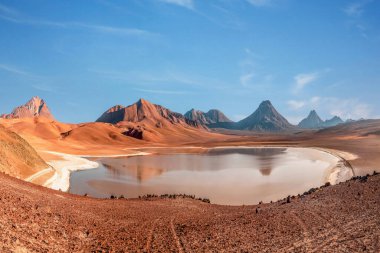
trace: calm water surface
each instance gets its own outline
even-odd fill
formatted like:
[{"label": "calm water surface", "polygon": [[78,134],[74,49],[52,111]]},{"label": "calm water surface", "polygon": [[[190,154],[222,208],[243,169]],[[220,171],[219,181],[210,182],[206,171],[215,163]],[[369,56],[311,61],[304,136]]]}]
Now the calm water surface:
[{"label": "calm water surface", "polygon": [[[255,204],[261,201],[267,202],[277,200],[287,196],[302,193],[311,188],[320,186],[329,180],[330,175],[338,162],[337,158],[319,150],[299,148],[218,148],[209,150],[200,154],[176,154],[170,153],[166,154],[115,158],[98,158],[94,160],[100,164],[99,168],[75,172],[71,174],[70,183],[70,192],[82,195],[86,193],[91,196],[98,197],[106,197],[123,195],[129,198],[150,194],[188,194],[210,199],[212,203],[233,205],[250,204]],[[159,153],[166,153],[162,149]]]}]

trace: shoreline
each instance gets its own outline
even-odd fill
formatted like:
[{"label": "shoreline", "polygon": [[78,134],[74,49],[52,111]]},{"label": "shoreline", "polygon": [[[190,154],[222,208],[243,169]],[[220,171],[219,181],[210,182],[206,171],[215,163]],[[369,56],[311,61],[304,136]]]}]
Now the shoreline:
[{"label": "shoreline", "polygon": [[[47,162],[55,172],[53,176],[45,181],[42,185],[45,187],[66,192],[68,192],[70,185],[70,177],[71,173],[77,171],[97,168],[99,167],[99,163],[92,161],[86,158],[102,158],[100,157],[108,158],[125,157],[136,156],[151,155],[154,153],[144,152],[139,152],[127,154],[107,155],[76,155],[59,152],[45,150],[44,152],[58,156],[63,159],[51,160]],[[348,180],[355,175],[353,168],[345,158],[341,156],[341,151],[330,150],[318,147],[304,147],[284,145],[285,146],[272,146],[268,145],[256,146],[251,146],[244,145],[240,146],[226,146],[206,147],[177,147],[186,150],[187,149],[199,149],[199,154],[203,150],[207,150],[229,148],[266,148],[298,148],[313,149],[330,155],[337,159],[337,163],[333,164],[327,169],[329,172],[325,180],[334,185]],[[144,148],[130,148],[133,149],[154,149],[158,147],[146,147]],[[351,157],[358,157],[354,154],[344,152]],[[178,148],[176,147],[170,147],[173,148]],[[35,174],[41,173],[39,172]]]},{"label": "shoreline", "polygon": [[52,160],[47,162],[55,171],[54,175],[43,183],[44,188],[45,187],[66,192],[70,189],[70,176],[72,172],[77,171],[97,168],[99,165],[97,162],[91,161],[85,158],[96,157],[117,157],[132,156],[147,155],[151,153],[141,152],[132,154],[118,155],[93,156],[89,155],[88,156],[82,155],[75,155],[58,152],[52,151],[42,151],[44,152],[58,156],[62,158],[62,160]]}]

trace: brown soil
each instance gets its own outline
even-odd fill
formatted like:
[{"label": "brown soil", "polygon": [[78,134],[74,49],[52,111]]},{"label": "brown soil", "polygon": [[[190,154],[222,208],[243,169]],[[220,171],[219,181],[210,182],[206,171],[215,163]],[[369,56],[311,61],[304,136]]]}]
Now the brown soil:
[{"label": "brown soil", "polygon": [[255,206],[234,207],[213,205],[190,199],[162,199],[158,198],[146,200],[101,200],[61,193],[28,183],[0,174],[0,238],[1,252],[19,251],[58,252],[96,251],[113,252],[269,252],[380,252],[380,175],[370,177],[366,180],[352,180],[338,185],[319,189],[315,193],[285,201]]}]

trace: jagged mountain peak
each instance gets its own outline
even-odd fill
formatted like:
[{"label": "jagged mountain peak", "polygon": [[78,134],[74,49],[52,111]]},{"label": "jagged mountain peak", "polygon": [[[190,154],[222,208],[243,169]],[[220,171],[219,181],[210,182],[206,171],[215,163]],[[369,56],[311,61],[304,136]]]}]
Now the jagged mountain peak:
[{"label": "jagged mountain peak", "polygon": [[192,109],[185,113],[184,116],[189,119],[192,120],[196,121],[204,125],[216,124],[228,122],[233,122],[225,116],[224,113],[219,110],[215,109],[211,109],[206,113],[202,111],[192,108]]},{"label": "jagged mountain peak", "polygon": [[109,109],[100,116],[96,121],[99,122],[103,122],[115,124],[123,121],[137,123],[141,123],[150,124],[158,127],[167,126],[175,124],[180,125],[194,127],[198,127],[197,122],[190,120],[186,119],[182,114],[174,112],[160,105],[154,104],[144,99],[140,98],[137,102],[126,107],[120,105],[114,106]]},{"label": "jagged mountain peak", "polygon": [[13,109],[13,110],[10,114],[6,114],[2,115],[2,118],[12,119],[17,118],[25,118],[42,117],[50,119],[54,119],[54,118],[49,109],[45,101],[38,96],[33,96],[28,102],[23,105],[17,107]]}]

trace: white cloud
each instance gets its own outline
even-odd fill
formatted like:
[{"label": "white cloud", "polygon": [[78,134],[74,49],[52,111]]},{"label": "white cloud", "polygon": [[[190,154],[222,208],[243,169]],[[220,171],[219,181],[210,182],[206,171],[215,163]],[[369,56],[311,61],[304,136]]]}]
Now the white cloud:
[{"label": "white cloud", "polygon": [[360,0],[362,1],[358,1],[351,3],[342,10],[349,16],[352,17],[357,17],[361,16],[364,11],[364,7],[369,3],[373,1],[371,0]]},{"label": "white cloud", "polygon": [[262,6],[266,6],[271,5],[272,1],[273,0],[247,0],[247,2],[253,5],[258,7]]},{"label": "white cloud", "polygon": [[160,0],[158,1],[164,2],[169,4],[173,4],[183,7],[190,9],[193,9],[194,8],[194,4],[192,0]]},{"label": "white cloud", "polygon": [[371,118],[372,116],[372,110],[369,104],[361,103],[361,102],[355,99],[344,99],[330,98],[326,98],[326,101],[330,103],[329,109],[328,109],[331,116],[338,116],[344,119],[350,119]]},{"label": "white cloud", "polygon": [[296,100],[291,100],[287,102],[288,106],[293,110],[298,110],[302,108],[306,110],[311,110],[315,109],[320,115],[325,115],[327,119],[334,116],[338,116],[344,119],[351,119],[370,118],[375,116],[372,113],[372,107],[368,104],[364,103],[357,99],[348,98],[326,97],[321,97],[315,96],[307,100],[298,101]]},{"label": "white cloud", "polygon": [[254,73],[252,72],[248,73],[246,73],[240,76],[240,83],[245,87],[247,87],[251,85],[252,80],[254,76]]},{"label": "white cloud", "polygon": [[318,105],[319,101],[320,103],[321,98],[317,96],[315,96],[311,98],[310,101],[311,105],[315,106]]},{"label": "white cloud", "polygon": [[288,101],[287,102],[287,103],[290,108],[290,109],[295,110],[297,110],[303,108],[305,105],[306,104],[305,101],[298,101],[294,100],[290,100]]},{"label": "white cloud", "polygon": [[299,92],[301,90],[307,85],[313,82],[318,79],[319,75],[317,72],[313,72],[315,73],[304,73],[294,76],[295,84],[295,92]]}]

